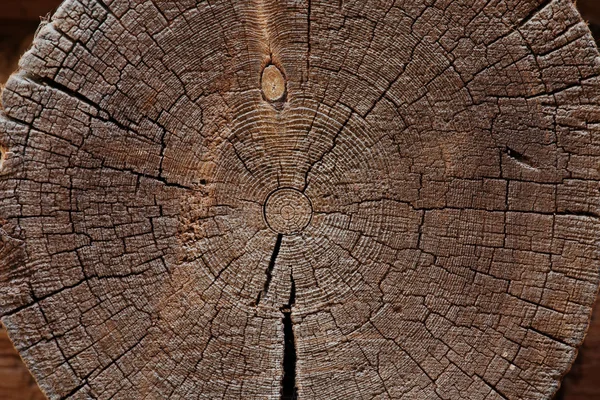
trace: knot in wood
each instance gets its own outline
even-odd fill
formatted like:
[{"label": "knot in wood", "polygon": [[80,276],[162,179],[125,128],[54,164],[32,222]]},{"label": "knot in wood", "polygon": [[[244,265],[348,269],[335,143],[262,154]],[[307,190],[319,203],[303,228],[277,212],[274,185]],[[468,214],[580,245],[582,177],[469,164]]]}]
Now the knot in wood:
[{"label": "knot in wood", "polygon": [[262,87],[262,91],[264,95],[267,100],[273,102],[281,100],[284,97],[286,89],[286,82],[284,77],[280,70],[274,65],[268,65],[264,70],[262,76],[261,83]]},{"label": "knot in wood", "polygon": [[312,217],[312,206],[308,197],[298,190],[287,188],[276,190],[269,195],[265,203],[264,210],[265,219],[270,228],[277,233],[282,234],[293,234],[298,233],[308,226]]}]

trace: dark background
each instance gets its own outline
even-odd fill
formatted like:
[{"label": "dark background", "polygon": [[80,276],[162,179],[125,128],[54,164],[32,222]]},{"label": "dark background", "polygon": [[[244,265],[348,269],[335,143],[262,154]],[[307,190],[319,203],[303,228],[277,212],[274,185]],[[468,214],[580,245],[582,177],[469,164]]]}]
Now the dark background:
[{"label": "dark background", "polygon": [[[0,0],[0,85],[5,82],[13,71],[17,69],[19,56],[29,47],[40,21],[44,19],[60,4],[61,0]],[[562,388],[554,400],[600,400],[600,301],[599,299],[586,340],[570,373],[565,377]],[[16,352],[12,347],[4,331],[0,326],[0,400],[40,400],[44,398]],[[588,22],[596,41],[600,43],[600,0],[578,0],[576,4],[584,18]]]}]

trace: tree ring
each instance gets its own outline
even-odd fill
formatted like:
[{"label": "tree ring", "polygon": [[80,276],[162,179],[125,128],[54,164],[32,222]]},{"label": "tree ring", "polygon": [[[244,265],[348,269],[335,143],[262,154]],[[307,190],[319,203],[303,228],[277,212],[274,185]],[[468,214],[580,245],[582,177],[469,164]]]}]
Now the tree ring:
[{"label": "tree ring", "polygon": [[298,233],[306,228],[309,224],[312,218],[312,205],[310,199],[300,191],[290,188],[277,189],[269,195],[265,203],[264,210],[265,219],[269,227],[278,234],[293,234]]}]

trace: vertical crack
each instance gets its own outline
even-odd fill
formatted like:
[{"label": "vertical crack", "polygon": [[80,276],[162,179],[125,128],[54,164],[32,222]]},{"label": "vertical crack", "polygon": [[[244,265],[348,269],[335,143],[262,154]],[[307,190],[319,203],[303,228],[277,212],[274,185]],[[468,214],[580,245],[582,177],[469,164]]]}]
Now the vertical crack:
[{"label": "vertical crack", "polygon": [[296,382],[296,362],[297,358],[295,340],[293,328],[293,323],[291,318],[292,308],[295,302],[295,298],[296,292],[294,279],[292,274],[290,274],[291,286],[289,303],[280,308],[283,314],[284,346],[283,371],[283,377],[281,383],[281,400],[295,400],[298,398]]},{"label": "vertical crack", "polygon": [[259,292],[256,301],[256,305],[258,306],[262,297],[267,295],[272,277],[273,270],[275,265],[276,259],[279,253],[283,237],[283,234],[278,234],[277,238],[271,258],[268,266],[265,272],[266,278],[263,291]]}]

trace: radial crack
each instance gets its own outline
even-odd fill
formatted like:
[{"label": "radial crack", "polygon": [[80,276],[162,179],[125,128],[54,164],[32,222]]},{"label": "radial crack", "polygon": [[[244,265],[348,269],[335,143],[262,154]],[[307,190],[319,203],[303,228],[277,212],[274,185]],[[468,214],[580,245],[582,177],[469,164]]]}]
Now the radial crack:
[{"label": "radial crack", "polygon": [[259,293],[257,297],[256,304],[258,306],[262,297],[267,295],[272,277],[272,273],[275,265],[276,259],[279,253],[283,237],[283,234],[278,234],[277,238],[271,258],[268,266],[265,272],[266,276],[265,284],[264,285],[264,289]]},{"label": "radial crack", "polygon": [[296,382],[296,362],[297,358],[294,331],[293,330],[293,323],[291,318],[292,308],[295,302],[295,283],[292,275],[290,273],[291,286],[289,302],[281,308],[283,314],[284,344],[283,373],[284,372],[281,384],[281,400],[295,400],[298,398]]}]

